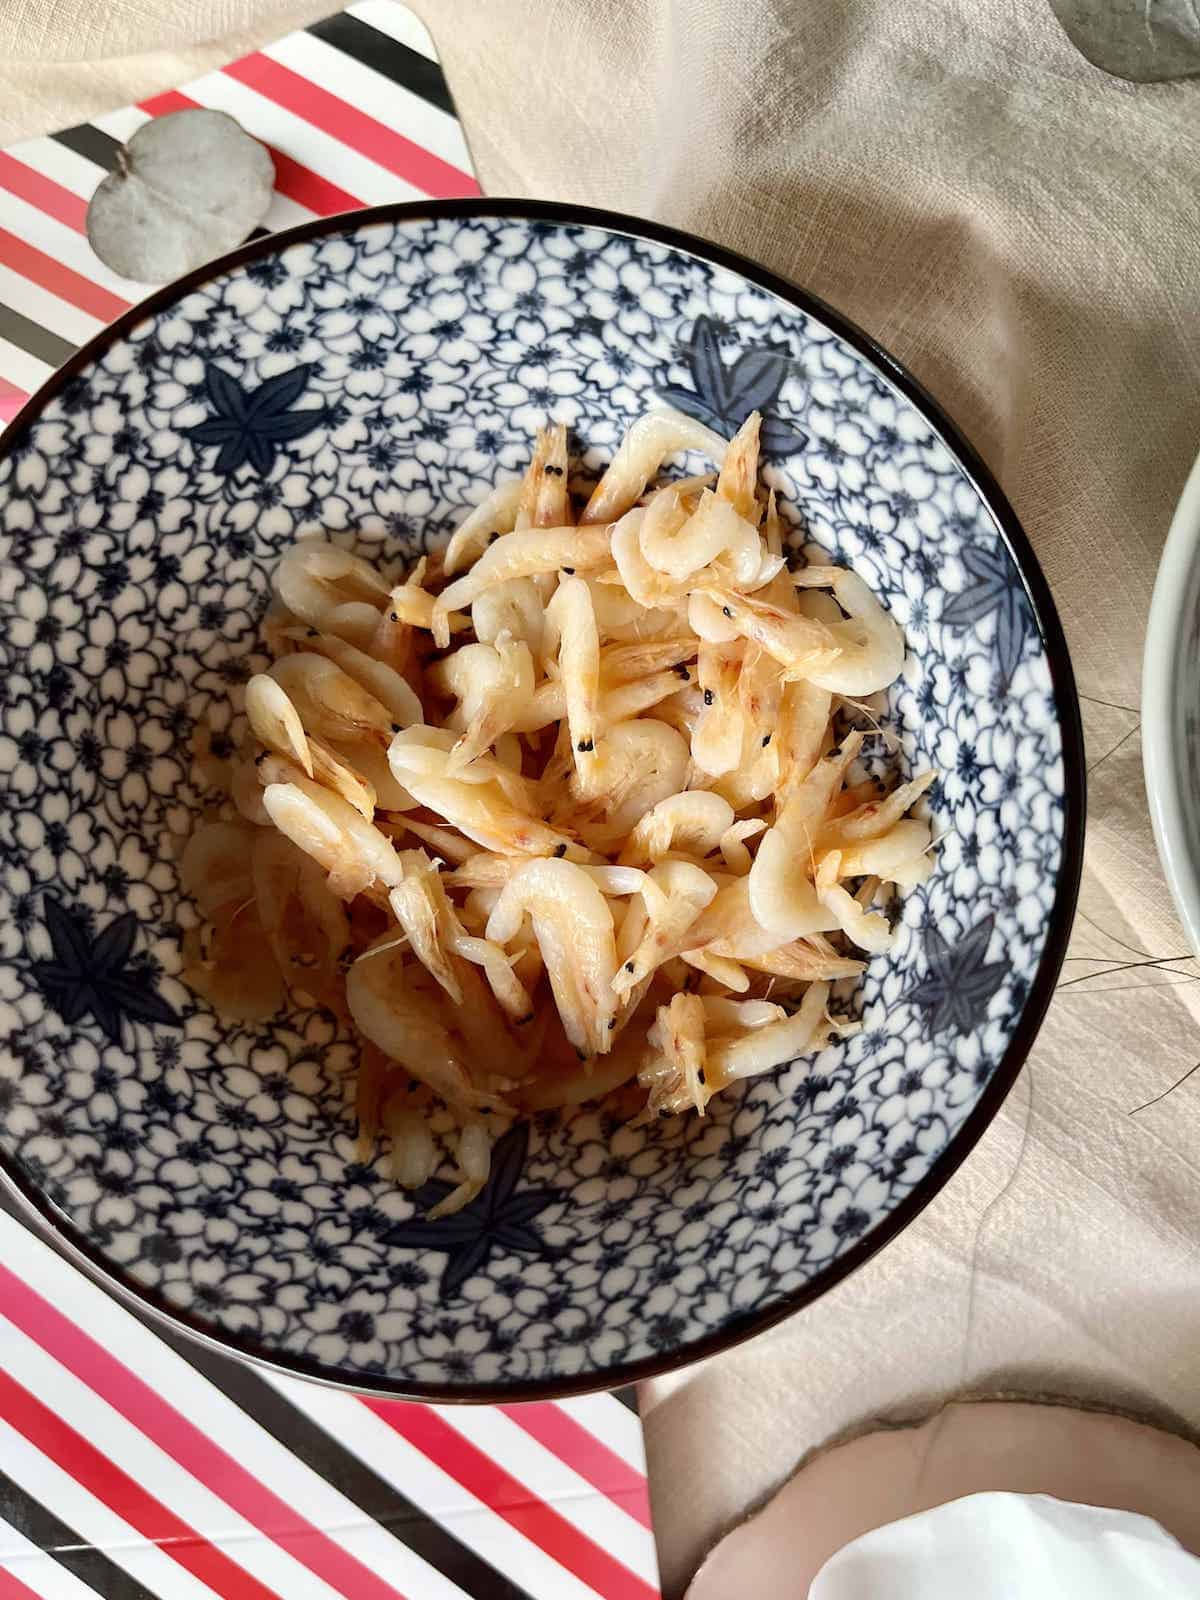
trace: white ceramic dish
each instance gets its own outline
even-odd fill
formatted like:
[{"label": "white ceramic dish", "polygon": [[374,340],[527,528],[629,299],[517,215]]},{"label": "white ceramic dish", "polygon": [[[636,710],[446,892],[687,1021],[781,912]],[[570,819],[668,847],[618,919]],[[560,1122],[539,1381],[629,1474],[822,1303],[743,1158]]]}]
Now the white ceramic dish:
[{"label": "white ceramic dish", "polygon": [[1159,566],[1150,612],[1144,658],[1141,706],[1144,769],[1150,810],[1158,851],[1179,914],[1193,948],[1200,951],[1200,463],[1197,459],[1177,506]]}]

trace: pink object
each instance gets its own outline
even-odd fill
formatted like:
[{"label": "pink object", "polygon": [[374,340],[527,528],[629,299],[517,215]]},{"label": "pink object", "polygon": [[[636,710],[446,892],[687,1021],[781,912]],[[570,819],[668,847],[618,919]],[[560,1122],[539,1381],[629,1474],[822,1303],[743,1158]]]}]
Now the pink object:
[{"label": "pink object", "polygon": [[968,1495],[996,1489],[1131,1511],[1156,1520],[1188,1550],[1200,1552],[1200,1450],[1174,1435],[1109,1414],[1025,1402],[954,1403],[918,1427],[870,1433],[817,1455],[784,1486],[764,1510],[728,1535],[708,1556],[688,1589],[688,1600],[803,1600],[820,1569],[837,1551],[868,1531]]}]

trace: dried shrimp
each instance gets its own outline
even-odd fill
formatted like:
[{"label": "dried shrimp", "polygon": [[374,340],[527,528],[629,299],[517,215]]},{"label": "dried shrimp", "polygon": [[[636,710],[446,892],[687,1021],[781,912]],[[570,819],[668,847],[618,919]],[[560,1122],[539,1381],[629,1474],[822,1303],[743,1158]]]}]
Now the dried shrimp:
[{"label": "dried shrimp", "polygon": [[[759,416],[754,413],[730,442],[685,417],[658,411],[635,421],[600,480],[577,494],[561,425],[542,430],[524,477],[496,485],[462,523],[445,552],[388,572],[324,539],[303,540],[281,561],[263,635],[274,660],[246,685],[237,750],[222,770],[227,791],[189,841],[180,868],[203,921],[185,943],[185,977],[217,1007],[242,1020],[263,1020],[289,1001],[332,1011],[360,1042],[354,1095],[363,1160],[384,1139],[396,1182],[417,1189],[448,1157],[457,1171],[441,1215],[469,1205],[487,1181],[492,1141],[511,1119],[620,1091],[633,1118],[698,1114],[731,1085],[817,1051],[854,1025],[833,1015],[834,984],[853,980],[894,939],[886,899],[931,872],[931,827],[910,813],[933,777],[921,772],[887,793],[861,767],[866,734],[834,732],[844,705],[889,687],[904,667],[902,630],[856,573],[798,560],[774,494],[759,486]],[[665,461],[697,451],[715,470],[656,484]]]}]

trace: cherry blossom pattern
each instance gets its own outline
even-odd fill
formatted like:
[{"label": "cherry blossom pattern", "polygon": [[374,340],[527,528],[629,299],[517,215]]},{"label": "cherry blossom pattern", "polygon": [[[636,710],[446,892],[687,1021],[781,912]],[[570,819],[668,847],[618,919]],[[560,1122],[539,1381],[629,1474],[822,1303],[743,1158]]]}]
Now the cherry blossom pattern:
[{"label": "cherry blossom pattern", "polygon": [[[548,218],[440,214],[436,218],[338,219],[174,296],[87,358],[0,451],[0,656],[0,1161],[21,1185],[50,1197],[122,1282],[242,1350],[277,1352],[317,1375],[466,1398],[481,1385],[619,1382],[624,1369],[732,1338],[823,1284],[921,1188],[1005,1059],[1061,909],[1058,882],[1072,784],[1045,636],[997,517],[942,433],[867,350],[808,307],[688,249]],[[459,1217],[427,1219],[452,1176],[448,1167],[414,1198],[395,1186],[384,1158],[361,1164],[347,1092],[354,1045],[331,1014],[284,1014],[262,1029],[219,1018],[179,983],[182,938],[194,915],[179,886],[177,846],[210,798],[194,786],[189,747],[198,726],[232,749],[231,695],[258,662],[256,634],[274,566],[296,538],[321,532],[398,574],[528,457],[530,427],[563,420],[587,469],[600,470],[635,415],[664,400],[730,435],[752,405],[765,413],[766,476],[811,555],[854,567],[903,623],[911,654],[880,715],[904,769],[933,764],[937,872],[899,908],[896,945],[838,999],[863,1024],[859,1034],[718,1099],[707,1117],[631,1130],[603,1103],[543,1117],[499,1141],[490,1185]]]}]

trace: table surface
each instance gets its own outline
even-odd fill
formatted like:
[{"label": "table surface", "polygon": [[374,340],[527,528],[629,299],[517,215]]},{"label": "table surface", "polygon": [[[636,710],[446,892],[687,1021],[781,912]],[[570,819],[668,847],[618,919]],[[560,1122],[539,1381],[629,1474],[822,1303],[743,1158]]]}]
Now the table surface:
[{"label": "table surface", "polygon": [[[848,1282],[771,1334],[649,1389],[647,1437],[666,1594],[678,1593],[703,1550],[825,1438],[874,1415],[918,1413],[960,1388],[1083,1395],[1190,1429],[1200,1425],[1195,1306],[1200,1303],[1200,1074],[1166,1094],[1200,1059],[1197,977],[1154,855],[1141,771],[1138,710],[1142,643],[1156,566],[1173,504],[1200,445],[1200,232],[1195,225],[1195,174],[1200,164],[1200,82],[1134,86],[1095,70],[1072,48],[1043,0],[852,0],[821,8],[790,0],[757,10],[753,29],[735,0],[664,6],[657,0],[565,0],[535,14],[527,0],[424,0],[485,190],[614,206],[693,229],[749,254],[835,303],[904,359],[975,440],[1011,498],[1039,554],[1062,613],[1078,677],[1088,746],[1090,825],[1080,911],[1062,982],[1027,1070],[973,1156],[913,1227]],[[323,12],[325,6],[253,0],[10,0],[0,13],[0,140],[27,137],[176,84]]]}]

